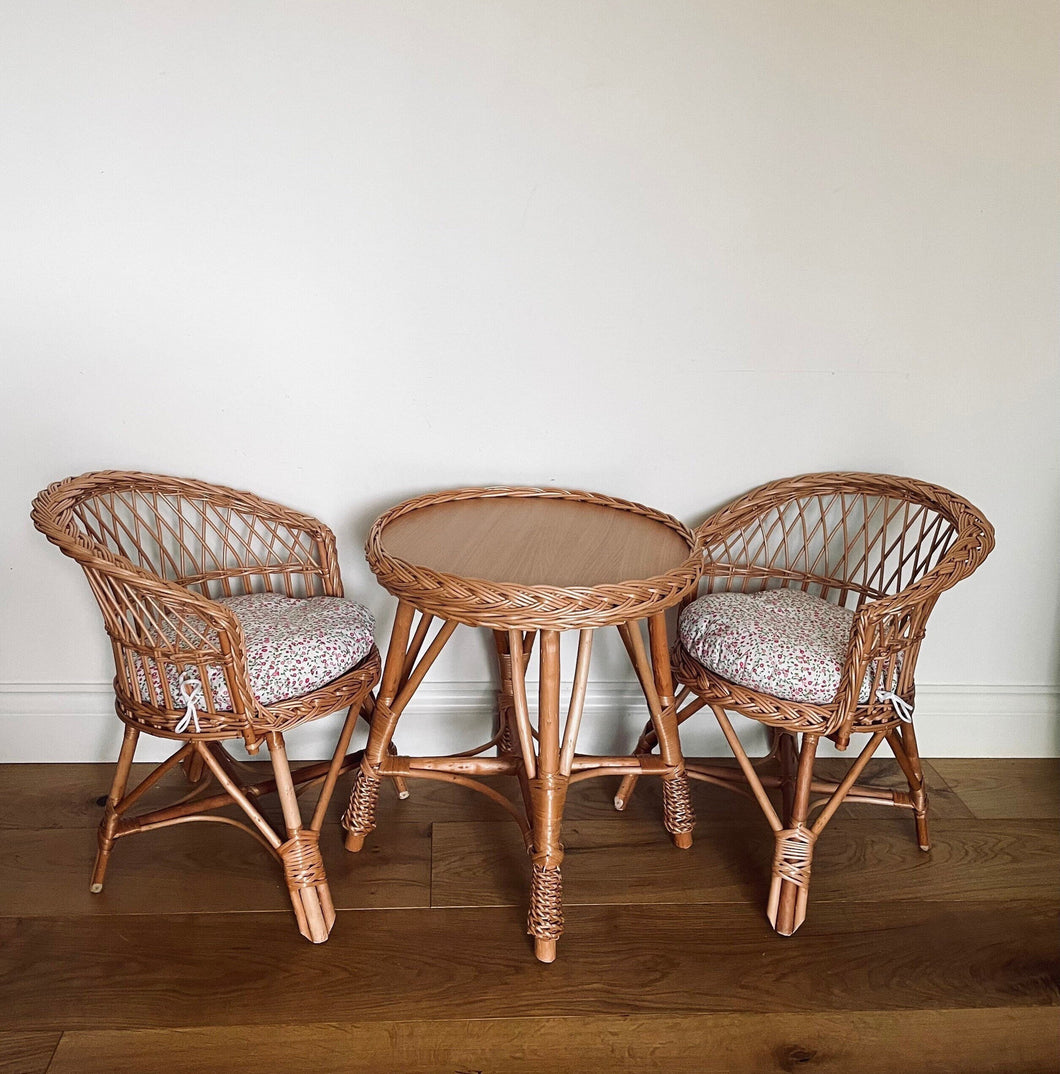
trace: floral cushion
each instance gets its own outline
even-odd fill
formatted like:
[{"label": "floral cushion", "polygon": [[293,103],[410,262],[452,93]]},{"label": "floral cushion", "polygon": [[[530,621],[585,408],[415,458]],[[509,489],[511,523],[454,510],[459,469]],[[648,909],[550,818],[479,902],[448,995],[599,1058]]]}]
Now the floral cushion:
[{"label": "floral cushion", "polygon": [[[680,616],[678,631],[681,642],[688,653],[709,670],[730,681],[780,699],[815,704],[831,702],[835,697],[849,644],[854,612],[800,590],[780,588],[752,594],[720,593],[705,596],[692,603]],[[863,684],[859,701],[866,702],[871,687],[871,672]]]},{"label": "floral cushion", "polygon": [[[257,700],[266,706],[311,692],[356,666],[373,647],[374,618],[366,608],[351,600],[333,597],[294,599],[270,593],[220,598],[236,615],[244,633],[250,685]],[[221,667],[212,665],[208,670],[210,688],[218,711],[231,711],[232,703]],[[174,665],[166,665],[170,691],[179,708],[192,689],[180,690],[180,673]],[[142,698],[150,699],[143,665],[137,668]],[[156,689],[159,684],[157,668],[152,664],[151,673]],[[200,692],[198,704],[203,705]]]}]

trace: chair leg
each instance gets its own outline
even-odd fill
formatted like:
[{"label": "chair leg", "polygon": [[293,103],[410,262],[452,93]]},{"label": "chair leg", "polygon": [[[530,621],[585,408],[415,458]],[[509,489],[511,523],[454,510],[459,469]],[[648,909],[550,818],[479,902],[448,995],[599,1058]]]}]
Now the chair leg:
[{"label": "chair leg", "polygon": [[288,839],[276,849],[283,866],[289,893],[301,933],[316,944],[327,940],[335,920],[335,911],[319,848],[319,832],[303,826],[299,807],[282,734],[269,733],[267,740]]},{"label": "chair leg", "polygon": [[182,766],[187,781],[192,784],[198,784],[201,780],[206,770],[204,761],[199,753],[193,752],[187,757]]},{"label": "chair leg", "polygon": [[773,874],[766,915],[780,935],[791,936],[805,920],[813,852],[817,836],[807,825],[814,762],[819,739],[818,735],[804,734],[799,755],[791,810],[786,819],[786,827],[775,832],[776,845],[773,867]]},{"label": "chair leg", "polygon": [[903,725],[902,729],[895,728],[887,734],[887,740],[898,763],[906,777],[910,788],[910,797],[913,807],[917,842],[920,849],[925,852],[930,850],[930,843],[928,823],[928,798],[912,722]]},{"label": "chair leg", "polygon": [[135,751],[140,731],[126,724],[122,744],[110,792],[107,799],[104,816],[98,831],[98,848],[90,882],[90,892],[96,893],[102,892],[105,873],[114,841],[114,833],[120,818],[118,806],[125,794]]},{"label": "chair leg", "polygon": [[782,807],[782,817],[786,826],[790,826],[792,811],[794,803],[798,752],[796,735],[778,728],[772,728],[777,759],[779,763]]}]

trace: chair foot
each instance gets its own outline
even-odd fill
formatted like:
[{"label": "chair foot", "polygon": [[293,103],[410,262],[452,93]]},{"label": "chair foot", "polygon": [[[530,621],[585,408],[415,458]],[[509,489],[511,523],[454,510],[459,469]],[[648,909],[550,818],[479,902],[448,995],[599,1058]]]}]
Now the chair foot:
[{"label": "chair foot", "polygon": [[928,829],[928,822],[926,812],[922,814],[918,811],[915,815],[916,834],[918,845],[920,850],[926,852],[930,851],[931,847]]},{"label": "chair foot", "polygon": [[791,937],[805,921],[806,913],[806,890],[791,882],[774,876],[771,886],[767,916],[774,929],[780,936]]},{"label": "chair foot", "polygon": [[[316,944],[326,942],[335,923],[335,909],[330,906],[330,895],[321,899],[321,892],[316,886],[293,890],[289,892],[301,935]],[[325,901],[328,905],[329,909],[325,909]]]},{"label": "chair foot", "polygon": [[780,935],[791,936],[805,921],[813,853],[817,836],[810,830],[798,824],[795,828],[775,832],[776,844],[773,867],[773,873],[767,908],[767,916],[774,928]]},{"label": "chair foot", "polygon": [[90,881],[90,893],[97,894],[103,890],[105,874],[109,858],[111,847],[108,845],[105,849],[101,843],[97,853]]},{"label": "chair foot", "polygon": [[103,890],[105,875],[114,843],[114,832],[117,826],[118,818],[116,812],[109,806],[97,832],[97,839],[98,847],[90,880],[90,893],[97,894]]},{"label": "chair foot", "polygon": [[919,849],[926,852],[930,850],[930,840],[928,826],[928,798],[922,784],[919,788],[912,789],[911,796],[914,813],[916,836]]},{"label": "chair foot", "polygon": [[638,777],[635,775],[628,775],[623,777],[614,798],[614,806],[616,810],[621,811],[625,809],[629,802],[635,789]]},{"label": "chair foot", "polygon": [[336,917],[319,848],[319,833],[301,828],[288,841],[278,848],[293,908],[301,934],[314,943],[322,943],[328,938]]}]

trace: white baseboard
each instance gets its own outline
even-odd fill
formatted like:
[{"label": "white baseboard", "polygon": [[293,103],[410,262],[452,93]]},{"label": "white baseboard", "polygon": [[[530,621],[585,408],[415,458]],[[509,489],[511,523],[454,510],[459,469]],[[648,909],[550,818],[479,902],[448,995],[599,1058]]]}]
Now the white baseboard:
[{"label": "white baseboard", "polygon": [[[921,752],[926,757],[1060,757],[1060,687],[1025,685],[922,685],[918,687],[917,731]],[[123,728],[114,714],[110,684],[96,683],[0,683],[0,762],[90,762],[116,759]],[[494,689],[489,683],[424,683],[402,718],[396,742],[403,753],[426,755],[456,752],[487,740],[492,732]],[[630,751],[647,717],[643,700],[635,683],[611,682],[589,687],[578,750],[588,753],[622,753]],[[333,748],[341,717],[337,714],[298,729],[287,737],[290,756],[303,760],[328,756]],[[711,715],[701,712],[682,727],[682,745],[688,756],[722,756],[728,749]],[[740,721],[738,729],[750,753],[764,752],[764,729],[750,721]],[[137,759],[160,760],[172,750],[167,742],[142,736]],[[366,734],[360,725],[353,746],[362,746]]]}]

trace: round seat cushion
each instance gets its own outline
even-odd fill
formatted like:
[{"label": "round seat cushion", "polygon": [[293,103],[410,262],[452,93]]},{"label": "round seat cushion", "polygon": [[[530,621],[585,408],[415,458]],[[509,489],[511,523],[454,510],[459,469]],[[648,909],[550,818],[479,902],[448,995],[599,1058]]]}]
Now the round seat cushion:
[{"label": "round seat cushion", "polygon": [[[835,697],[850,640],[854,612],[797,589],[778,588],[756,593],[716,593],[697,599],[680,614],[678,636],[686,651],[705,668],[734,683],[780,699],[813,704],[830,703]],[[859,700],[866,701],[871,685],[871,676],[866,677]]]},{"label": "round seat cushion", "polygon": [[[371,612],[353,600],[334,597],[296,599],[270,593],[221,598],[217,601],[233,610],[243,630],[251,689],[259,703],[265,706],[313,692],[357,665],[368,654],[374,643],[374,620]],[[218,711],[231,711],[232,701],[220,666],[211,666],[208,670],[210,688]],[[169,690],[178,707],[182,708],[184,695],[180,689],[180,674],[174,665],[166,664]],[[150,700],[143,665],[138,668],[142,698]],[[158,686],[157,669],[152,666],[152,676]]]}]

